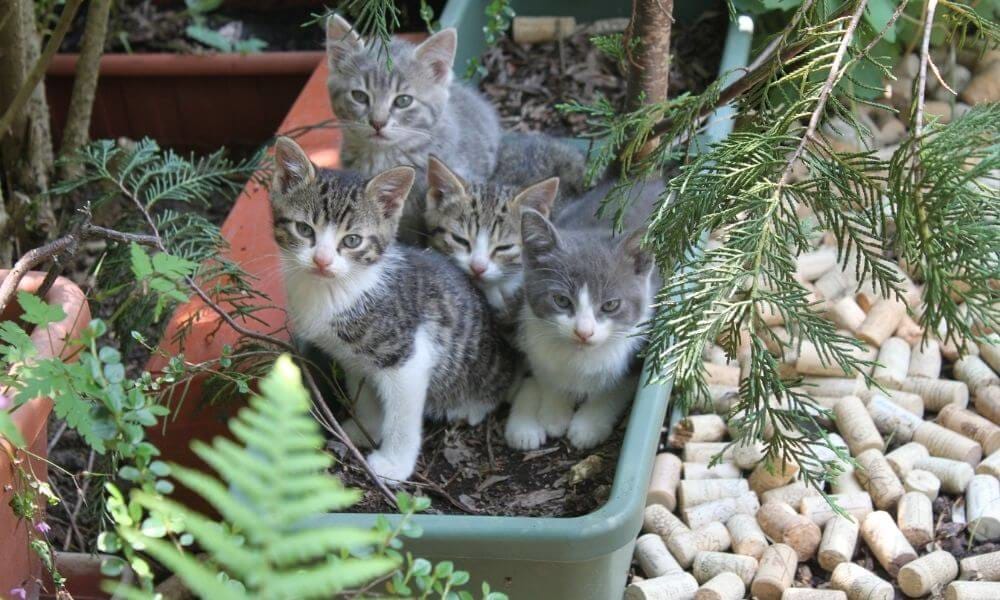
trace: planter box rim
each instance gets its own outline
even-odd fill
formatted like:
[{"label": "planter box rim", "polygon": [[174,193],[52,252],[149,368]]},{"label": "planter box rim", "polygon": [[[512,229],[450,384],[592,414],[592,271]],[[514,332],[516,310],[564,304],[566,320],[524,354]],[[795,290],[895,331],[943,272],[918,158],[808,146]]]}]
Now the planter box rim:
[{"label": "planter box rim", "polygon": [[[167,76],[216,76],[291,75],[311,73],[326,55],[322,50],[310,51],[266,52],[250,54],[228,53],[186,54],[172,53],[112,53],[103,55],[100,65],[100,76],[162,77]],[[75,72],[79,54],[61,54],[54,57],[46,73],[51,76],[72,76]]]}]

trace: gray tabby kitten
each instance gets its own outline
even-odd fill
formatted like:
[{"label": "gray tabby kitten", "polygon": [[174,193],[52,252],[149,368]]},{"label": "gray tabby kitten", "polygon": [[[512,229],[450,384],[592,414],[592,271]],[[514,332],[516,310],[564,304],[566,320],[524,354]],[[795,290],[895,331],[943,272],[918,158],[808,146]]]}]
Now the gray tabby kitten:
[{"label": "gray tabby kitten", "polygon": [[500,136],[499,118],[495,109],[472,88],[453,80],[452,69],[457,43],[456,31],[450,28],[439,31],[417,46],[394,38],[387,51],[393,65],[387,69],[384,48],[366,45],[345,19],[335,14],[327,20],[327,54],[330,73],[328,85],[332,106],[343,127],[342,159],[344,167],[368,176],[399,165],[410,165],[418,170],[418,182],[411,196],[415,200],[407,210],[405,227],[418,227],[422,210],[424,171],[429,153],[442,158],[461,176],[473,180],[485,180],[494,169]]},{"label": "gray tabby kitten", "polygon": [[[652,313],[652,303],[657,284],[652,256],[640,247],[646,225],[640,225],[625,236],[612,236],[610,223],[594,216],[597,205],[611,187],[607,183],[587,195],[558,219],[559,229],[541,213],[525,209],[522,218],[524,269],[524,305],[521,311],[517,340],[534,376],[523,383],[513,403],[505,434],[509,445],[519,449],[535,449],[545,442],[547,436],[557,437],[566,434],[572,446],[588,449],[606,440],[634,394],[638,376],[636,354],[643,344],[644,325]],[[643,222],[662,185],[652,184],[638,196],[626,222],[633,226]]]},{"label": "gray tabby kitten", "polygon": [[356,422],[344,424],[353,440],[362,442],[361,427],[382,445],[367,458],[374,471],[388,482],[403,481],[413,473],[420,450],[423,415],[478,423],[498,405],[514,379],[514,352],[497,333],[488,305],[463,273],[436,252],[405,247],[394,241],[402,208],[415,176],[411,167],[395,167],[367,179],[353,173],[316,169],[299,146],[289,138],[280,138],[275,145],[276,168],[270,192],[275,238],[279,246],[291,322],[295,334],[333,356],[355,382],[365,377],[368,383],[355,408]]},{"label": "gray tabby kitten", "polygon": [[548,135],[539,133],[526,133],[509,131],[503,133],[500,142],[496,167],[489,182],[503,185],[522,186],[551,177],[558,177],[560,181],[560,193],[556,203],[565,198],[576,198],[585,192],[584,184],[586,165],[586,158],[583,152],[571,145]]},{"label": "gray tabby kitten", "polygon": [[523,188],[499,184],[466,182],[441,161],[431,155],[429,159],[425,220],[430,236],[430,245],[447,256],[467,274],[484,293],[490,305],[504,322],[512,322],[519,302],[522,273],[521,250],[521,210],[527,207],[548,216],[560,186],[559,178],[550,178]]}]

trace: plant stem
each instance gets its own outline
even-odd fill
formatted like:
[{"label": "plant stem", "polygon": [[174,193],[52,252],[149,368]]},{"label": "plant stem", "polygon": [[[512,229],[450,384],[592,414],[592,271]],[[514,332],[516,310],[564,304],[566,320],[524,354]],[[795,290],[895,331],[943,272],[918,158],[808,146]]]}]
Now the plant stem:
[{"label": "plant stem", "polygon": [[[661,103],[667,101],[669,84],[670,48],[671,31],[673,22],[673,0],[633,0],[631,19],[624,36],[625,54],[628,66],[627,89],[628,110],[634,111],[644,105]],[[638,154],[639,159],[652,153],[659,144],[659,139],[654,137],[647,141]]]}]

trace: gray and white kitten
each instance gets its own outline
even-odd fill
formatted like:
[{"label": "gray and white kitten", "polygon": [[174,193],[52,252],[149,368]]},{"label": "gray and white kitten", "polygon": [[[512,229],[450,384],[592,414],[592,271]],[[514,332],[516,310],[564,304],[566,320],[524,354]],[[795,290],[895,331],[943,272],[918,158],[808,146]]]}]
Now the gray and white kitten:
[{"label": "gray and white kitten", "polygon": [[[472,180],[486,180],[494,170],[501,132],[498,113],[478,92],[462,83],[453,81],[452,69],[457,45],[456,31],[451,28],[440,31],[418,45],[393,38],[387,50],[377,41],[366,45],[345,19],[335,14],[327,20],[328,88],[333,109],[340,121],[343,137],[341,156],[344,167],[369,176],[399,165],[410,165],[418,170],[417,183],[411,195],[413,207],[407,207],[405,227],[419,227],[424,191],[424,173],[429,153],[446,161],[460,176]],[[391,61],[391,68],[385,62],[386,50]],[[403,230],[403,234],[412,240],[412,232]]]},{"label": "gray and white kitten", "polygon": [[512,322],[519,304],[522,275],[521,244],[521,209],[529,208],[545,215],[549,214],[558,192],[560,180],[554,177],[525,187],[487,183],[467,182],[436,157],[431,156],[428,161],[428,178],[425,217],[431,246],[446,256],[465,272],[484,293],[490,305],[504,322]]},{"label": "gray and white kitten", "polygon": [[[594,210],[611,185],[604,185],[580,201],[581,207],[575,212],[566,211],[558,228],[543,215],[531,210],[523,211],[522,222],[524,269],[524,301],[518,325],[517,342],[534,376],[524,381],[513,403],[505,434],[509,445],[519,449],[534,449],[544,443],[547,436],[558,437],[565,434],[575,448],[591,448],[607,439],[633,396],[638,380],[636,353],[643,345],[644,326],[650,317],[657,282],[652,256],[640,246],[646,228],[642,224],[624,236],[612,236],[610,223],[594,217]],[[653,189],[633,205],[631,223],[643,222]]]},{"label": "gray and white kitten", "polygon": [[276,168],[270,192],[275,238],[280,248],[291,325],[295,334],[333,356],[355,382],[364,377],[368,382],[354,407],[357,421],[344,424],[353,441],[362,442],[361,426],[381,445],[367,457],[376,474],[390,482],[403,481],[412,474],[419,456],[423,416],[478,423],[501,402],[514,378],[515,354],[497,331],[487,302],[460,270],[436,252],[407,247],[394,241],[402,208],[416,174],[411,167],[395,167],[367,179],[355,173],[316,169],[297,143],[282,137],[275,145]]},{"label": "gray and white kitten", "polygon": [[556,200],[557,206],[553,212],[558,212],[558,206],[562,200],[575,198],[583,194],[585,187],[586,156],[580,150],[566,142],[542,133],[529,133],[506,131],[501,138],[495,169],[489,180],[492,183],[520,187],[552,177],[558,177],[560,181],[560,190]]}]

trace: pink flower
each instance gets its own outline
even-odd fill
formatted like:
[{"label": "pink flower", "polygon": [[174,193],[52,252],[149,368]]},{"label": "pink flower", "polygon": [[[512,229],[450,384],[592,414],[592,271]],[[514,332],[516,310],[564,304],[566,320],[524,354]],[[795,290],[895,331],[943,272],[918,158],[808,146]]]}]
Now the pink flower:
[{"label": "pink flower", "polygon": [[45,521],[40,521],[34,525],[35,530],[42,534],[46,534],[52,529]]},{"label": "pink flower", "polygon": [[5,410],[11,407],[11,400],[6,394],[0,393],[0,410]]},{"label": "pink flower", "polygon": [[17,598],[21,600],[26,600],[27,596],[26,589],[18,587],[19,588],[14,588],[10,590],[9,594],[12,599]]}]

